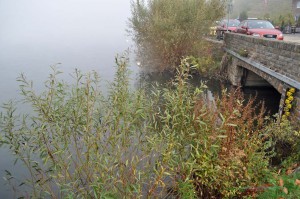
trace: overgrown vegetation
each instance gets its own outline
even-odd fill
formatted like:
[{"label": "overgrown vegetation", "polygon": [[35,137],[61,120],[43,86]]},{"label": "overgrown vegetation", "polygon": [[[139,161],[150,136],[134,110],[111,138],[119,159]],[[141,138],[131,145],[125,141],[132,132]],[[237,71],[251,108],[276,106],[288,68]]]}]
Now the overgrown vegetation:
[{"label": "overgrown vegetation", "polygon": [[283,31],[286,26],[293,26],[299,23],[296,20],[295,22],[295,18],[292,13],[285,13],[287,14],[282,14],[278,16],[278,15],[270,19],[274,25],[275,24],[277,27],[278,25],[281,29],[281,31],[282,29]]},{"label": "overgrown vegetation", "polygon": [[283,166],[283,168],[288,168],[292,166],[292,165],[296,163],[300,163],[300,147],[299,143],[300,143],[299,121],[295,122],[291,122],[286,119],[284,119],[280,122],[274,123],[270,123],[266,128],[266,132],[271,136],[272,136],[274,141],[276,154],[271,163],[278,166],[279,165]]},{"label": "overgrown vegetation", "polygon": [[229,96],[226,91],[215,102],[206,100],[204,85],[194,88],[187,83],[190,75],[191,65],[187,59],[182,60],[181,67],[177,69],[177,75],[170,87],[162,88],[154,87],[148,96],[143,89],[131,90],[129,84],[129,72],[126,58],[117,59],[117,70],[114,81],[109,85],[109,91],[107,96],[101,92],[98,73],[84,75],[76,70],[74,76],[75,84],[67,85],[57,77],[60,72],[55,69],[46,83],[46,91],[40,94],[35,92],[30,81],[22,75],[19,80],[24,102],[31,105],[34,114],[19,114],[13,103],[6,103],[0,117],[1,143],[9,146],[12,153],[22,162],[29,172],[29,177],[21,182],[13,176],[13,172],[8,171],[6,178],[16,191],[20,186],[28,186],[28,193],[19,193],[19,196],[38,198],[157,198],[161,198],[172,195],[181,198],[227,198],[247,196],[247,191],[252,187],[256,187],[268,182],[273,176],[269,166],[269,159],[273,154],[271,148],[273,141],[268,132],[272,131],[272,127],[266,128],[263,118],[263,109],[257,114],[252,100],[245,104],[239,91],[235,91]]},{"label": "overgrown vegetation", "polygon": [[261,190],[261,194],[257,197],[260,199],[279,198],[292,199],[299,198],[300,192],[300,174],[298,173],[288,174],[290,175],[280,173],[280,174],[275,175],[275,173],[273,178],[269,179],[269,184],[266,185],[265,190]]},{"label": "overgrown vegetation", "polygon": [[180,63],[180,59],[186,56],[190,56],[199,57],[206,62],[211,62],[211,53],[212,46],[202,38],[209,32],[209,27],[211,27],[214,22],[222,17],[224,12],[224,4],[223,0],[145,0],[134,0],[132,3],[132,16],[130,19],[130,32],[134,39],[138,47],[138,56],[143,58],[142,63],[142,67],[147,70],[163,71],[164,70],[174,70]]}]

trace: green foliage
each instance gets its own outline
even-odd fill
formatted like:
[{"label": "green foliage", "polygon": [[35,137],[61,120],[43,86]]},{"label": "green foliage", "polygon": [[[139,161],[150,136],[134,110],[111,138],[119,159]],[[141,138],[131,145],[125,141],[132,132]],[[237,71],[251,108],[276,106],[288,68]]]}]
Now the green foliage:
[{"label": "green foliage", "polygon": [[182,199],[193,199],[197,198],[196,192],[194,187],[193,182],[192,180],[186,180],[188,181],[180,182],[178,183],[179,195],[180,195]]},{"label": "green foliage", "polygon": [[[13,103],[6,104],[0,118],[0,128],[2,136],[2,143],[8,145],[17,158],[24,163],[31,175],[19,185],[27,185],[30,189],[30,197],[37,198],[162,198],[171,192],[182,198],[210,198],[217,197],[230,198],[242,195],[247,188],[264,183],[269,176],[268,161],[270,154],[266,152],[272,143],[263,130],[263,109],[257,115],[252,101],[245,103],[239,91],[233,91],[230,96],[224,91],[221,97],[214,102],[207,100],[205,93],[205,85],[195,88],[188,84],[192,65],[189,59],[183,59],[171,86],[166,88],[154,88],[148,96],[143,89],[131,90],[129,84],[129,72],[126,58],[116,59],[117,69],[114,81],[109,86],[108,95],[102,95],[98,73],[84,75],[75,70],[74,84],[68,85],[57,78],[60,72],[55,69],[46,83],[46,91],[38,95],[33,88],[33,84],[22,75],[19,80],[24,102],[30,105],[35,113],[28,115],[18,115]],[[15,180],[8,170],[7,177],[8,182]]]},{"label": "green foliage", "polygon": [[259,194],[258,198],[261,199],[268,199],[272,198],[276,199],[279,198],[292,199],[299,198],[300,194],[300,174],[298,173],[299,174],[287,175],[280,175],[273,177],[270,181],[269,187],[265,189],[263,193]]},{"label": "green foliage", "polygon": [[282,30],[285,26],[289,25],[290,26],[297,24],[296,23],[295,19],[292,13],[288,13],[284,14],[280,14],[282,15],[272,17],[271,19],[274,25],[280,26]]},{"label": "green foliage", "polygon": [[141,0],[132,1],[132,16],[130,19],[130,30],[137,44],[140,56],[140,57],[144,57],[142,66],[157,70],[173,69],[180,64],[180,58],[190,55],[197,56],[205,54],[209,48],[207,42],[203,41],[203,36],[209,32],[209,27],[211,27],[214,22],[222,17],[224,13],[223,4],[223,0],[149,0],[145,1]]},{"label": "green foliage", "polygon": [[193,91],[186,82],[189,76],[190,64],[185,58],[182,63],[176,79],[173,83],[174,88],[162,91],[163,103],[163,110],[161,110],[156,123],[160,137],[161,143],[165,143],[162,155],[163,163],[169,166],[168,173],[179,173],[182,182],[184,182],[192,180],[198,197],[203,198],[224,197],[229,198],[241,194],[246,187],[258,184],[266,179],[269,174],[268,165],[268,155],[265,151],[270,145],[270,141],[264,141],[265,135],[261,131],[263,120],[263,110],[260,114],[256,115],[253,106],[253,101],[249,102],[246,106],[243,105],[242,96],[237,92],[229,96],[224,92],[222,98],[216,101],[216,104],[206,101],[202,94],[202,89]]},{"label": "green foliage", "polygon": [[[142,195],[143,185],[155,183],[156,175],[153,165],[145,163],[155,158],[154,149],[144,151],[144,144],[147,140],[149,117],[150,106],[143,90],[131,91],[129,84],[129,75],[126,58],[116,60],[118,66],[114,82],[109,85],[109,93],[106,97],[102,95],[99,77],[95,72],[85,75],[76,70],[74,76],[74,84],[68,85],[56,77],[61,73],[54,68],[46,84],[46,91],[40,94],[36,93],[33,88],[33,84],[22,75],[19,79],[21,90],[25,103],[31,105],[34,113],[30,115],[18,115],[13,103],[6,104],[0,118],[1,124],[2,143],[7,144],[18,160],[22,161],[31,175],[21,184],[31,187],[30,194],[32,198],[123,198],[138,198]],[[11,178],[7,180],[15,180]]]},{"label": "green foliage", "polygon": [[284,119],[278,122],[271,122],[265,129],[266,133],[267,133],[273,138],[275,146],[275,150],[276,154],[274,158],[272,163],[276,165],[280,165],[285,168],[287,168],[293,164],[299,162],[300,162],[300,134],[296,127],[299,126],[300,123],[293,123],[286,119]]},{"label": "green foliage", "polygon": [[191,65],[191,69],[196,71],[200,73],[201,74],[209,76],[210,74],[216,70],[217,70],[216,63],[211,57],[201,57],[196,58],[192,56],[188,56],[186,59],[187,62]]}]

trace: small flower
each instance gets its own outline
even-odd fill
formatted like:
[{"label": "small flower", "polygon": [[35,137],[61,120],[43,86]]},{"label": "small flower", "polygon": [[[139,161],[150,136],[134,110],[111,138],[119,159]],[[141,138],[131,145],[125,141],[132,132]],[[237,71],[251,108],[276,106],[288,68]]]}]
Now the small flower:
[{"label": "small flower", "polygon": [[288,96],[292,96],[294,94],[292,92],[288,91],[286,95]]},{"label": "small flower", "polygon": [[287,116],[290,116],[290,112],[285,112],[286,117]]},{"label": "small flower", "polygon": [[293,101],[294,97],[293,96],[289,96],[288,99],[288,100]]},{"label": "small flower", "polygon": [[295,88],[291,88],[290,87],[289,92],[294,93],[295,93],[296,89],[295,91]]}]

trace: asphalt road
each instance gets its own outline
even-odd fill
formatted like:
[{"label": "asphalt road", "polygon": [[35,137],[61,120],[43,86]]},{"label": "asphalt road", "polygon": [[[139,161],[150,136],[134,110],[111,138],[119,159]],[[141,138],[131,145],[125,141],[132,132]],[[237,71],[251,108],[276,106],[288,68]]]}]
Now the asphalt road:
[{"label": "asphalt road", "polygon": [[284,34],[284,41],[286,41],[300,43],[300,33],[295,33],[297,34]]},{"label": "asphalt road", "polygon": [[[300,33],[295,33],[297,34],[284,34],[284,41],[293,42],[299,43],[300,45]],[[216,36],[210,36],[212,37],[207,37],[206,40],[216,43],[222,44],[223,42],[223,40],[218,41],[215,37]]]}]

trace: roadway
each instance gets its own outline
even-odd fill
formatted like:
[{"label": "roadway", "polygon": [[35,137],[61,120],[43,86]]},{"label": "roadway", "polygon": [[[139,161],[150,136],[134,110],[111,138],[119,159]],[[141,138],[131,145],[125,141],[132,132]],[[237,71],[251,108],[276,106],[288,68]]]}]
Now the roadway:
[{"label": "roadway", "polygon": [[297,34],[284,34],[284,41],[293,42],[300,43],[300,33],[295,33]]},{"label": "roadway", "polygon": [[[293,42],[300,43],[300,33],[295,33],[297,34],[284,34],[284,41]],[[222,44],[223,42],[223,40],[218,41],[215,37],[216,36],[212,36],[205,38],[207,40],[218,44]]]}]

